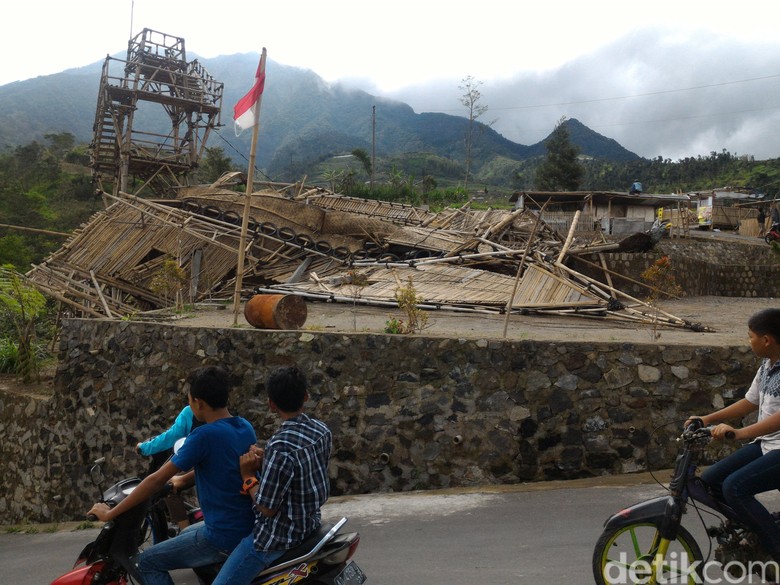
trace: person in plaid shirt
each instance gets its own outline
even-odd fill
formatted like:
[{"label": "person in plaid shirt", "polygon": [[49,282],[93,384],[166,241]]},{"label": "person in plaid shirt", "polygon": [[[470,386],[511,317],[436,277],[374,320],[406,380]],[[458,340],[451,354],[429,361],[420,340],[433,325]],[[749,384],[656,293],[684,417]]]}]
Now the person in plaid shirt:
[{"label": "person in plaid shirt", "polygon": [[221,569],[213,585],[248,585],[255,575],[264,569],[285,552],[301,543],[305,537],[321,525],[320,509],[329,497],[328,464],[332,447],[332,433],[324,423],[303,413],[308,394],[306,377],[297,367],[282,367],[273,371],[266,382],[270,409],[282,418],[281,428],[267,441],[265,449],[254,446],[239,459],[244,484],[236,487],[253,499],[256,519],[253,531],[239,543]]}]

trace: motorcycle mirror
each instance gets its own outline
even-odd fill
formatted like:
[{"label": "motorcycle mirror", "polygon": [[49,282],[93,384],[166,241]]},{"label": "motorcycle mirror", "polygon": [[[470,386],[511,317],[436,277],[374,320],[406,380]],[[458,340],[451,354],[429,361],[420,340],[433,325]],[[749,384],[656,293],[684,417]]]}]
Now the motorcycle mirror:
[{"label": "motorcycle mirror", "polygon": [[105,478],[104,477],[102,466],[105,461],[105,457],[101,457],[93,462],[93,464],[90,470],[90,475],[93,485],[100,487]]}]

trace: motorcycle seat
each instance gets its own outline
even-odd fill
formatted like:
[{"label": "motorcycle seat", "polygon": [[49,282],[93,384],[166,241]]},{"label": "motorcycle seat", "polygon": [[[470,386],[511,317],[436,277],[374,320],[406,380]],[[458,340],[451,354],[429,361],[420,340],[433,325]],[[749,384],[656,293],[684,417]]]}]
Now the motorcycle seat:
[{"label": "motorcycle seat", "polygon": [[284,564],[289,561],[300,557],[306,554],[316,546],[328,533],[333,528],[333,524],[321,524],[320,527],[309,533],[299,545],[290,549],[272,563],[274,566]]}]

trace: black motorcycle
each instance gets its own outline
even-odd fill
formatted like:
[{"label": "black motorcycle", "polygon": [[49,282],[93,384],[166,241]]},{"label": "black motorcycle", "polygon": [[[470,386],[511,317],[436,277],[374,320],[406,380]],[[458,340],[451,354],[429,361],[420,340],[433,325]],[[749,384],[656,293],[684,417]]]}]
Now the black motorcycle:
[{"label": "black motorcycle", "polygon": [[[126,585],[139,582],[134,567],[130,560],[146,542],[150,531],[159,531],[160,536],[168,533],[168,521],[162,512],[154,512],[155,506],[167,494],[161,493],[104,524],[94,541],[88,544],[79,555],[72,570],[53,581],[51,585]],[[339,532],[348,520],[344,517],[334,525],[323,525],[300,544],[280,557],[269,567],[256,576],[251,585],[289,585],[296,583],[303,585],[362,585],[366,580],[365,574],[352,559],[360,540],[358,532]],[[103,475],[102,466],[106,459],[102,458],[94,462],[89,474],[101,493],[100,501],[112,507],[118,504],[142,482],[135,477],[122,480],[106,489],[102,490]],[[202,585],[210,585],[218,572],[220,564],[193,569]]]}]

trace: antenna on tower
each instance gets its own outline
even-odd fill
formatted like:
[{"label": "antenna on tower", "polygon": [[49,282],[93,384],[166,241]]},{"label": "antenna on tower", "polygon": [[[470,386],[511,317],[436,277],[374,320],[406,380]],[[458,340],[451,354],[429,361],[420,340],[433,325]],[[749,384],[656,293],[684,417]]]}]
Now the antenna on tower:
[{"label": "antenna on tower", "polygon": [[131,0],[130,22],[130,33],[129,38],[133,39],[133,27],[134,7],[134,0]]}]

